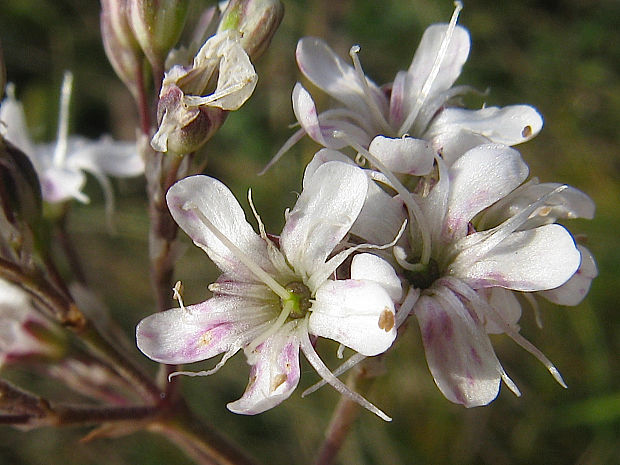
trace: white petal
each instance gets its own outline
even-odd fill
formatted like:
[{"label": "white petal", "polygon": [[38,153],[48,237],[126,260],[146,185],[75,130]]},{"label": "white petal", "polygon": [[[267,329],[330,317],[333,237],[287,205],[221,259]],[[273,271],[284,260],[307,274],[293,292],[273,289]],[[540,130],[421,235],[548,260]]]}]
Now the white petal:
[{"label": "white petal", "polygon": [[6,88],[7,95],[0,105],[0,135],[17,147],[30,157],[34,156],[34,147],[27,128],[25,115],[22,104],[14,97],[14,86],[10,83]]},{"label": "white petal", "polygon": [[237,349],[248,343],[261,329],[261,325],[269,320],[273,313],[260,307],[253,301],[236,297],[214,297],[204,302],[184,308],[176,308],[148,316],[139,323],[136,330],[137,347],[151,359],[161,363],[174,364],[189,363],[207,359],[224,352]]},{"label": "white petal", "polygon": [[[502,144],[510,146],[524,142],[536,136],[543,127],[543,119],[536,109],[527,105],[513,105],[501,108],[497,107],[488,107],[478,110],[470,110],[458,108],[446,108],[434,119],[425,136],[434,139],[435,143],[443,147],[452,148],[455,144],[449,140],[457,136],[463,141],[463,133],[481,137],[484,141]],[[445,158],[454,160],[457,155],[444,148],[442,152]],[[467,147],[463,144],[461,154],[475,146]]]},{"label": "white petal", "polygon": [[382,136],[378,136],[374,138],[369,147],[369,152],[381,161],[390,171],[420,176],[428,174],[431,170],[433,166],[435,152],[427,141],[410,137],[394,138],[390,138]]},{"label": "white petal", "polygon": [[466,236],[468,223],[474,216],[485,208],[507,195],[525,180],[529,170],[518,151],[504,145],[487,144],[471,149],[454,163],[450,169],[450,192],[448,202],[448,211],[444,220],[444,229],[442,233],[444,238],[461,237]]},{"label": "white petal", "polygon": [[[566,185],[564,189],[549,196],[519,229],[530,229],[545,224],[553,223],[559,219],[569,219],[580,218],[593,219],[595,210],[595,205],[591,198],[581,191],[571,186]],[[485,227],[492,227],[498,225],[509,218],[517,214],[562,185],[557,183],[539,183],[534,179],[509,195],[504,199],[484,212],[481,222]]]},{"label": "white petal", "polygon": [[355,163],[347,156],[337,150],[327,149],[322,149],[315,153],[312,159],[305,168],[302,185],[305,189],[308,180],[310,180],[318,168],[322,165],[330,161],[338,161],[355,166]]},{"label": "white petal", "polygon": [[324,264],[328,256],[349,230],[361,210],[366,194],[368,183],[367,176],[360,168],[336,161],[326,163],[319,167],[311,178],[306,180],[306,184],[294,208],[288,214],[280,239],[281,248],[289,262],[299,275],[309,277],[320,265]]},{"label": "white petal", "polygon": [[250,281],[256,281],[255,276],[210,230],[205,224],[200,215],[206,218],[225,236],[261,268],[269,273],[273,269],[268,257],[266,244],[254,231],[251,225],[246,221],[244,211],[228,188],[218,180],[207,176],[198,175],[185,178],[179,181],[170,188],[166,196],[169,208],[174,219],[185,232],[191,237],[195,244],[205,250],[221,271],[236,277],[239,282],[243,278]]},{"label": "white petal", "polygon": [[311,334],[335,340],[364,355],[371,356],[381,353],[388,349],[396,338],[395,316],[394,305],[387,291],[378,283],[366,280],[348,279],[350,280],[327,281],[317,290],[315,300],[312,306],[309,321],[309,329]]},{"label": "white petal", "polygon": [[578,305],[586,296],[590,288],[592,280],[599,275],[596,263],[592,254],[588,249],[580,245],[577,245],[581,255],[581,263],[578,270],[575,273],[566,283],[557,288],[541,292],[541,295],[550,301],[559,305],[572,306]]},{"label": "white petal", "polygon": [[445,288],[436,290],[442,294],[443,298],[422,295],[413,308],[419,323],[428,366],[438,387],[448,400],[469,407],[486,405],[495,399],[499,391],[502,369],[492,347],[489,339],[481,325],[468,311],[460,300]]},{"label": "white petal", "polygon": [[[498,286],[521,291],[535,291],[553,289],[563,284],[575,273],[581,260],[579,252],[570,233],[563,227],[557,224],[550,224],[530,230],[512,233],[497,246],[485,255],[477,256],[477,244],[470,247],[460,254],[449,268],[449,274],[464,280],[474,288]],[[474,233],[467,238],[486,233]]]},{"label": "white petal", "polygon": [[[368,114],[369,110],[368,106],[365,102],[365,93],[360,84],[354,68],[337,55],[323,40],[313,37],[305,37],[299,40],[296,51],[296,57],[300,70],[311,82],[337,100],[341,102],[351,109],[362,114]],[[370,92],[380,106],[385,99],[380,89],[370,80],[366,78]]]},{"label": "white petal", "polygon": [[373,181],[369,181],[368,188],[364,205],[351,229],[351,233],[361,238],[367,243],[381,245],[390,243],[395,239],[407,216],[405,208],[402,201],[397,197],[393,197],[388,194]]},{"label": "white petal", "polygon": [[294,88],[292,93],[293,109],[296,117],[301,126],[312,139],[323,146],[337,149],[345,146],[346,142],[341,139],[332,137],[329,130],[324,130],[321,125],[315,104],[311,96],[301,84],[297,83]]},{"label": "white petal", "polygon": [[239,109],[252,94],[256,86],[258,77],[248,55],[238,42],[230,42],[228,47],[223,51],[219,69],[218,83],[215,91],[212,95],[207,97],[209,99],[208,106],[213,106],[231,111]]},{"label": "white petal", "polygon": [[388,293],[391,299],[395,302],[399,302],[402,296],[402,286],[400,280],[396,274],[393,267],[385,260],[376,255],[368,253],[364,253],[353,256],[351,266],[351,278],[355,280],[368,280],[379,283]]},{"label": "white petal", "polygon": [[[408,71],[409,76],[408,91],[410,101],[414,102],[431,71],[446,32],[448,28],[448,24],[436,24],[428,27],[425,31]],[[443,91],[451,87],[461,73],[462,68],[468,57],[470,46],[470,39],[468,31],[464,28],[457,25],[455,28],[444,58],[432,86],[429,94]]]},{"label": "white petal", "polygon": [[242,397],[237,401],[227,404],[228,409],[234,413],[250,415],[261,413],[276,406],[289,397],[296,387],[300,377],[299,354],[299,338],[297,334],[297,322],[290,322],[256,348],[248,358],[248,363],[252,366],[248,385]]},{"label": "white petal", "polygon": [[63,202],[73,198],[86,204],[89,200],[87,196],[81,192],[86,182],[86,176],[80,171],[71,169],[59,168],[53,166],[46,169],[40,177],[41,189],[43,199],[48,202],[53,203]]},{"label": "white petal", "polygon": [[73,167],[101,173],[117,177],[131,177],[141,175],[144,171],[144,162],[139,154],[135,143],[115,141],[109,137],[103,137],[97,141],[92,141],[81,138],[73,137],[69,139],[69,144],[67,152],[67,165]]}]

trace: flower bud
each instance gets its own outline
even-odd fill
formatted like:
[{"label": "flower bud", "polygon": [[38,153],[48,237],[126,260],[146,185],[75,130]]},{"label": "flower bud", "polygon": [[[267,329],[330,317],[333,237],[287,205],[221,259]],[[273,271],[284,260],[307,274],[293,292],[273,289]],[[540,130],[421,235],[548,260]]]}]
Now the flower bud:
[{"label": "flower bud", "polygon": [[283,4],[278,0],[230,0],[222,14],[217,32],[232,29],[238,31],[241,35],[240,43],[252,60],[257,59],[267,48],[283,17],[284,11]]},{"label": "flower bud", "polygon": [[19,149],[4,139],[0,137],[0,207],[7,221],[16,227],[20,221],[32,224],[41,217],[42,201],[41,190],[37,174],[29,158]]},{"label": "flower bud", "polygon": [[3,364],[50,359],[58,359],[64,355],[66,347],[67,340],[59,327],[37,312],[33,306],[28,295],[18,287],[0,279],[0,368]]},{"label": "flower bud", "polygon": [[165,59],[168,53],[177,42],[183,30],[188,9],[189,2],[185,0],[128,0],[129,10],[129,22],[135,36],[146,56],[155,70],[163,69]]},{"label": "flower bud", "polygon": [[102,8],[100,22],[103,44],[108,59],[119,77],[129,89],[136,98],[140,75],[139,70],[141,66],[142,52],[138,43],[129,25],[128,18],[128,5],[127,0],[101,0]]},{"label": "flower bud", "polygon": [[221,126],[225,120],[228,112],[216,107],[204,106],[188,107],[183,101],[184,95],[180,88],[172,84],[162,89],[158,106],[158,118],[160,122],[158,130],[153,139],[151,144],[154,149],[161,152],[170,152],[178,154],[186,154],[198,150]]}]

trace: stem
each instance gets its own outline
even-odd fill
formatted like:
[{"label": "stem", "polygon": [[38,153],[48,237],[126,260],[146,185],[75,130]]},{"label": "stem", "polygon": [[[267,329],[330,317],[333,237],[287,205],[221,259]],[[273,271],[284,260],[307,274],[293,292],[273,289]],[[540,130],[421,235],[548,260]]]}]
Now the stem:
[{"label": "stem", "polygon": [[[342,396],[339,401],[333,413],[322,444],[317,455],[315,465],[328,465],[332,464],[343,445],[354,422],[358,417],[360,410],[360,405],[346,396]],[[354,371],[350,372],[346,383],[349,388],[363,395],[369,390],[375,377],[380,374],[381,370],[378,366],[382,361],[370,358],[365,360],[356,366]]]},{"label": "stem", "polygon": [[60,217],[56,225],[57,236],[59,240],[64,253],[75,280],[82,285],[86,285],[87,282],[85,273],[71,237],[70,237],[67,229],[67,225],[69,209],[65,208]]},{"label": "stem", "polygon": [[152,423],[148,428],[150,431],[161,434],[185,451],[187,455],[194,459],[198,464],[205,465],[258,465],[255,461],[242,452],[240,448],[232,444],[212,428],[195,417],[185,404],[180,401],[174,404],[174,417],[161,421]]},{"label": "stem", "polygon": [[143,65],[141,60],[137,60],[136,67],[137,100],[138,112],[141,130],[144,135],[148,137],[150,136],[151,126],[151,116],[150,118],[151,110],[147,98],[144,83]]},{"label": "stem", "polygon": [[148,377],[127,358],[120,353],[85,317],[72,300],[62,294],[48,282],[26,274],[14,264],[0,258],[0,276],[18,285],[40,302],[47,308],[51,316],[57,320],[60,324],[74,332],[97,356],[111,366],[118,373],[138,389],[145,398],[158,402],[161,397],[161,391]]}]

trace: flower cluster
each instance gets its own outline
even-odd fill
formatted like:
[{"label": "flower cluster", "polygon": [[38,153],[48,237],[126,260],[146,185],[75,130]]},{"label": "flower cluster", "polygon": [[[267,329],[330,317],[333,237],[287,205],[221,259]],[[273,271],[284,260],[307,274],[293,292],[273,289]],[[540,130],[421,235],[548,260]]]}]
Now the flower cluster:
[{"label": "flower cluster", "polygon": [[[401,324],[411,315],[418,322],[429,368],[439,389],[450,401],[470,407],[488,404],[497,396],[502,381],[519,396],[519,391],[498,360],[488,335],[504,333],[542,362],[562,386],[564,382],[553,364],[518,332],[522,300],[533,302],[536,294],[561,305],[576,305],[584,298],[597,271],[593,257],[558,220],[594,217],[594,204],[584,193],[565,185],[538,182],[513,146],[533,138],[542,129],[542,117],[532,106],[484,107],[475,111],[458,106],[454,98],[472,90],[466,86],[454,86],[470,50],[469,33],[456,22],[462,5],[458,4],[449,24],[434,24],[426,30],[408,71],[398,72],[392,83],[379,87],[362,72],[357,46],[351,48],[352,67],[319,38],[301,38],[296,54],[301,74],[338,102],[335,107],[319,113],[310,94],[299,82],[292,92],[293,109],[301,128],[282,148],[273,162],[306,134],[322,146],[305,170],[303,189],[279,236],[268,235],[257,214],[259,234],[248,224],[239,203],[221,182],[202,175],[179,180],[167,193],[167,203],[176,222],[223,272],[210,288],[214,296],[204,302],[186,307],[177,291],[180,307],[146,317],[137,328],[137,345],[150,359],[169,364],[193,362],[224,354],[214,369],[197,374],[211,374],[242,348],[251,367],[249,385],[241,398],[227,406],[235,413],[254,414],[269,409],[289,397],[298,384],[300,349],[325,382],[385,419],[390,418],[335,377],[367,356],[379,355],[391,347]],[[358,352],[333,373],[325,366],[315,350],[317,337],[329,338]]]}]

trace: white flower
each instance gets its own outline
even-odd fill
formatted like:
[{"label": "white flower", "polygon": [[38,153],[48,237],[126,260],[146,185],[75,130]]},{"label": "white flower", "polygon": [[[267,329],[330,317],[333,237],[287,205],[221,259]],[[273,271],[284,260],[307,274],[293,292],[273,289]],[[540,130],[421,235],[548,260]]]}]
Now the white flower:
[{"label": "white flower", "polygon": [[113,141],[109,136],[95,141],[76,136],[68,136],[68,109],[73,77],[70,72],[66,71],[61,92],[61,104],[57,142],[49,144],[33,144],[27,128],[22,104],[16,100],[13,85],[7,86],[7,96],[0,106],[0,132],[2,136],[23,151],[30,159],[39,177],[43,199],[51,203],[65,202],[73,198],[86,204],[90,200],[82,191],[86,182],[85,172],[91,173],[100,182],[106,196],[108,211],[113,208],[113,198],[111,186],[107,176],[124,177],[138,176],[144,172],[144,164],[134,143]]},{"label": "white flower", "polygon": [[[439,388],[449,400],[469,407],[487,404],[496,397],[502,378],[515,393],[519,391],[505,373],[494,352],[487,333],[505,333],[543,362],[558,381],[563,382],[557,370],[546,357],[519,334],[517,323],[521,313],[520,306],[510,291],[529,292],[546,291],[563,285],[573,276],[580,265],[581,256],[570,233],[561,225],[537,221],[534,212],[543,210],[548,203],[559,203],[554,197],[573,193],[562,186],[553,185],[528,196],[516,195],[508,205],[501,203],[527,178],[529,170],[517,151],[504,145],[486,144],[467,151],[450,166],[438,158],[439,178],[424,177],[415,190],[420,194],[408,193],[388,169],[382,173],[407,207],[412,224],[410,234],[394,250],[395,258],[412,286],[422,291],[412,310],[419,323],[429,367]],[[480,221],[474,221],[482,211],[499,220],[489,229]],[[364,205],[370,215],[379,215],[386,205],[386,198],[374,205]],[[366,231],[377,231],[374,225],[359,224],[353,228],[364,239]],[[510,204],[518,205],[520,199],[524,202],[520,208],[509,208]],[[374,158],[368,151],[361,155]],[[379,241],[386,237],[374,234]]]},{"label": "white flower", "polygon": [[174,219],[199,247],[205,250],[223,274],[210,288],[215,296],[202,303],[170,310],[147,317],[137,327],[137,346],[149,357],[160,362],[174,364],[204,360],[221,353],[225,354],[215,369],[201,374],[209,374],[218,369],[230,357],[243,347],[251,368],[249,385],[241,399],[227,406],[232,412],[254,415],[273,407],[289,396],[298,384],[300,374],[298,353],[300,348],[320,375],[337,389],[385,419],[386,415],[360,396],[350,391],[327,369],[314,350],[309,335],[330,338],[364,355],[376,355],[388,349],[396,336],[394,301],[400,298],[400,282],[389,265],[375,255],[359,254],[352,259],[350,279],[334,279],[335,271],[356,248],[338,251],[338,245],[348,232],[362,208],[368,184],[366,175],[357,167],[338,162],[328,162],[305,176],[303,190],[294,208],[286,213],[286,223],[277,244],[268,238],[261,223],[259,236],[247,222],[242,209],[230,191],[220,181],[204,176],[193,176],[180,181],[168,191],[167,200]]},{"label": "white flower", "polygon": [[310,37],[303,38],[298,42],[296,54],[299,67],[306,78],[341,105],[319,113],[309,92],[299,82],[292,92],[293,108],[301,129],[287,141],[268,166],[276,161],[306,134],[324,147],[338,149],[354,143],[367,148],[376,136],[395,138],[410,136],[426,141],[432,153],[440,153],[449,164],[469,149],[481,144],[491,142],[513,145],[528,141],[542,129],[543,120],[535,109],[527,105],[513,105],[502,108],[490,107],[474,110],[448,107],[449,99],[472,90],[466,86],[454,86],[470,51],[470,37],[466,29],[456,24],[461,5],[459,1],[449,24],[435,24],[426,29],[408,70],[398,72],[393,82],[380,88],[364,74],[358,56],[359,46],[352,47],[350,53],[353,67],[341,58],[321,39]]}]

